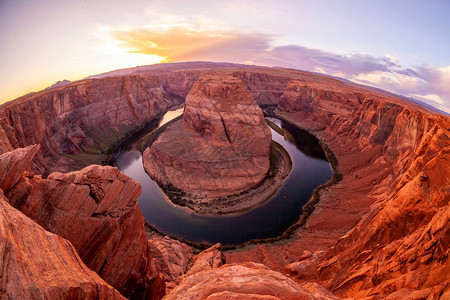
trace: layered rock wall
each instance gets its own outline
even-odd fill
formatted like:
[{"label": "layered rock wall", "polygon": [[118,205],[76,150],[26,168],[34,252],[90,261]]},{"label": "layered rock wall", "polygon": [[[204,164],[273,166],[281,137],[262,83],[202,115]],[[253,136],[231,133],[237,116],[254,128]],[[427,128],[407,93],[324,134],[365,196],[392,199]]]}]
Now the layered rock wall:
[{"label": "layered rock wall", "polygon": [[[84,263],[125,296],[137,299],[159,299],[164,293],[164,283],[153,264],[149,245],[144,232],[144,219],[138,207],[136,200],[141,191],[140,186],[116,168],[93,165],[80,171],[65,174],[59,173],[51,173],[46,180],[24,171],[29,168],[29,163],[39,148],[35,145],[0,155],[0,167],[4,170],[9,170],[7,178],[15,178],[17,182],[0,181],[10,203],[47,230],[69,240],[74,246]],[[14,177],[12,173],[22,175]]]},{"label": "layered rock wall", "polygon": [[10,205],[0,189],[0,256],[2,260],[0,271],[0,298],[5,299],[125,299],[124,297],[95,273],[85,266],[70,242],[58,236],[47,231]]},{"label": "layered rock wall", "polygon": [[181,101],[167,95],[155,77],[149,76],[133,76],[112,77],[79,81],[62,87],[40,92],[0,106],[0,117],[1,123],[0,138],[4,142],[0,148],[8,151],[8,143],[14,148],[24,147],[33,144],[41,144],[41,151],[35,160],[34,169],[39,173],[48,173],[52,171],[67,171],[71,169],[79,169],[92,163],[105,161],[112,150],[120,141],[130,133],[142,127],[163,113],[172,105]]},{"label": "layered rock wall", "polygon": [[[390,294],[393,298],[441,297],[448,292],[448,276],[449,270],[448,253],[449,185],[450,148],[449,118],[387,98],[379,97],[375,98],[360,94],[355,97],[347,95],[338,87],[329,87],[325,90],[320,87],[300,85],[294,82],[290,85],[280,101],[280,108],[291,114],[285,115],[298,124],[312,129],[316,135],[325,140],[336,154],[344,174],[344,181],[338,184],[345,189],[353,185],[346,181],[346,176],[358,181],[365,169],[371,170],[372,181],[364,193],[372,196],[373,204],[358,224],[340,239],[336,246],[327,252],[318,270],[319,279],[333,292],[345,297],[385,297]],[[340,106],[340,110],[333,110],[333,106]],[[329,121],[328,127],[320,119]],[[328,202],[328,194],[321,201]],[[339,203],[340,196],[333,199]],[[357,197],[351,202],[358,203]],[[309,222],[314,222],[314,214]]]}]

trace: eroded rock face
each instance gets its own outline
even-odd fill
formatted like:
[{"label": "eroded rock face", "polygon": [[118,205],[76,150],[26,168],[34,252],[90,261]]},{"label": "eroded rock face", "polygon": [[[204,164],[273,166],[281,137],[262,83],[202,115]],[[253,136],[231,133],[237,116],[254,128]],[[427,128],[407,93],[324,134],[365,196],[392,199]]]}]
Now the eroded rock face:
[{"label": "eroded rock face", "polygon": [[[46,180],[38,176],[23,176],[6,192],[9,202],[46,229],[70,241],[74,246],[84,263],[127,297],[159,299],[164,293],[164,284],[153,264],[149,245],[146,239],[144,229],[144,219],[138,207],[136,200],[141,190],[140,186],[116,168],[93,165],[80,171],[65,174],[53,172]],[[0,163],[4,163],[8,166],[15,166],[23,162],[30,162],[38,147],[34,146],[23,149],[18,149],[0,156]],[[23,174],[24,166],[11,169]],[[18,178],[12,173],[11,178]]]},{"label": "eroded rock face", "polygon": [[[450,185],[450,147],[446,147],[422,167],[420,171],[410,170],[404,175],[412,178],[408,182],[399,184],[396,191],[390,197],[372,206],[370,210],[352,230],[342,237],[336,246],[329,251],[320,269],[322,280],[329,280],[328,287],[341,295],[355,297],[372,296],[376,295],[383,296],[399,291],[403,298],[414,298],[413,294],[420,290],[425,297],[440,298],[447,288],[450,271],[449,253],[450,245],[450,211],[448,190],[441,188]],[[434,151],[428,148],[425,152]]]},{"label": "eroded rock face", "polygon": [[168,300],[173,299],[181,300],[194,299],[315,299],[312,294],[295,282],[280,273],[271,270],[263,265],[254,263],[244,263],[242,264],[229,264],[209,270],[198,272],[184,278],[182,282],[168,295],[164,299]]},{"label": "eroded rock face", "polygon": [[218,243],[203,251],[196,256],[193,264],[186,274],[186,276],[192,275],[192,274],[217,268],[225,264],[225,258],[221,249],[221,245],[222,244]]},{"label": "eroded rock face", "polygon": [[80,258],[71,243],[55,234],[48,232],[10,205],[0,189],[0,256],[2,260],[0,271],[0,298],[5,299],[125,299],[122,295],[87,267]]},{"label": "eroded rock face", "polygon": [[[446,187],[450,186],[448,170],[450,165],[449,147],[450,143],[449,119],[394,99],[365,95],[359,106],[349,99],[332,96],[315,86],[303,87],[293,83],[280,101],[281,108],[289,113],[287,117],[302,125],[313,129],[322,138],[326,140],[336,154],[345,177],[335,188],[353,190],[351,205],[357,204],[364,195],[358,196],[358,190],[363,190],[362,182],[366,181],[365,194],[372,197],[374,204],[356,226],[344,235],[319,264],[318,277],[332,292],[344,297],[375,297],[392,299],[430,297],[439,298],[448,292],[448,275],[449,271],[448,252],[448,224],[449,199]],[[331,194],[325,190],[318,205],[320,212],[314,212],[309,220],[311,228],[333,223],[327,207],[328,199],[332,199],[335,207],[341,200],[345,206],[345,193]],[[288,265],[288,270],[302,277],[310,264],[299,262]],[[335,94],[343,94],[344,90],[337,86],[331,88]],[[331,122],[326,128],[320,121],[322,115]],[[340,110],[325,108],[332,101]],[[348,209],[341,207],[341,214]]]},{"label": "eroded rock face", "polygon": [[39,145],[34,145],[24,148],[20,148],[0,155],[0,166],[1,170],[0,177],[0,187],[3,191],[8,192],[19,180],[22,176],[25,171],[29,171],[31,167],[31,162],[34,157],[39,150]]},{"label": "eroded rock face", "polygon": [[197,81],[186,99],[185,110],[182,121],[171,125],[150,148],[146,149],[143,156],[144,166],[149,175],[164,186],[172,186],[200,198],[214,198],[239,193],[257,184],[266,176],[270,163],[269,159],[271,139],[270,130],[264,119],[261,109],[257,106],[255,100],[240,79],[229,76],[204,76]]},{"label": "eroded rock face", "polygon": [[[14,148],[24,147],[33,144],[41,144],[41,151],[35,159],[33,166],[36,173],[42,174],[54,171],[68,172],[68,170],[79,169],[95,162],[99,163],[106,160],[112,148],[130,133],[144,126],[166,110],[179,100],[169,96],[160,85],[157,78],[150,76],[125,76],[97,79],[89,79],[80,81],[34,94],[3,105],[0,109],[0,120],[6,136],[0,131],[0,141],[5,139],[5,145],[9,144]],[[0,149],[8,147],[1,144]]]},{"label": "eroded rock face", "polygon": [[177,278],[185,273],[190,265],[194,256],[193,251],[190,247],[183,243],[165,236],[164,238],[151,238],[149,241],[152,255],[156,267],[161,274],[163,274],[165,280],[171,282],[175,282]]}]

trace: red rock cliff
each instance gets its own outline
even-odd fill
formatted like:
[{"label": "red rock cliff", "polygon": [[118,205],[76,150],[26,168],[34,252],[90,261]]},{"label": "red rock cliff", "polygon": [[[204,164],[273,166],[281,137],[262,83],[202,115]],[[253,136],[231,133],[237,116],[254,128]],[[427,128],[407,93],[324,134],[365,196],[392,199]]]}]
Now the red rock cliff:
[{"label": "red rock cliff", "polygon": [[[360,298],[370,296],[383,298],[387,296],[402,298],[441,297],[448,292],[449,263],[448,259],[449,233],[448,229],[449,207],[450,133],[450,122],[448,118],[396,99],[369,94],[356,94],[339,86],[320,86],[291,82],[280,102],[280,108],[291,114],[282,114],[299,125],[311,128],[319,137],[326,141],[336,155],[344,174],[344,180],[338,184],[342,190],[339,196],[323,193],[318,207],[332,198],[336,207],[348,197],[353,197],[352,203],[359,203],[357,190],[361,189],[362,176],[371,178],[361,197],[372,197],[373,205],[356,226],[343,236],[333,248],[327,252],[319,268],[319,279],[332,291],[340,296]],[[311,226],[325,210],[313,214],[309,221]],[[356,192],[346,192],[345,189],[351,189]]]},{"label": "red rock cliff", "polygon": [[47,231],[10,205],[0,189],[0,256],[2,260],[0,271],[0,298],[7,299],[125,299],[122,295],[104,281],[94,272],[85,266],[70,242],[58,236]]},{"label": "red rock cliff", "polygon": [[[164,293],[164,284],[153,264],[149,246],[144,231],[144,219],[138,207],[136,200],[141,190],[140,186],[115,168],[93,165],[80,171],[65,174],[52,172],[46,179],[26,173],[15,183],[3,180],[0,187],[4,189],[10,203],[47,230],[69,240],[74,246],[84,263],[125,296],[137,299],[159,299]],[[0,155],[0,164],[2,169],[21,175],[39,148],[31,146],[24,149],[19,149]]]},{"label": "red rock cliff", "polygon": [[[165,111],[178,100],[168,96],[158,82],[157,78],[150,76],[124,76],[82,80],[65,86],[44,91],[24,97],[15,101],[7,103],[0,107],[0,117],[1,123],[0,138],[11,144],[13,148],[23,147],[33,144],[41,144],[41,151],[35,161],[34,169],[39,173],[54,171],[64,171],[81,168],[94,162],[103,162],[114,146],[130,133],[143,126]],[[9,148],[3,144],[0,148]]]}]

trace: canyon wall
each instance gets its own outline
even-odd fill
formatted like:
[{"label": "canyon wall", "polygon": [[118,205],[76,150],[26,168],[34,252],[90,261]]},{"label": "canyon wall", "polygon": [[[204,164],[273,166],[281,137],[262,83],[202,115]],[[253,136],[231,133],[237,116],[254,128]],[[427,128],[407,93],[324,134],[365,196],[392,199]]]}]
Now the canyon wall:
[{"label": "canyon wall", "polygon": [[[70,241],[86,266],[97,273],[124,296],[136,299],[159,299],[165,292],[164,283],[153,264],[150,247],[144,232],[144,219],[140,211],[136,200],[141,191],[141,186],[114,167],[93,165],[72,173],[51,173],[46,180],[29,172],[32,157],[39,151],[39,146],[29,146],[0,155],[0,168],[6,171],[6,176],[0,179],[0,186],[4,191],[9,203],[47,230]],[[10,181],[13,177],[15,182]]]},{"label": "canyon wall", "polygon": [[[14,148],[24,147],[33,144],[41,144],[41,150],[34,162],[34,169],[37,173],[46,174],[52,171],[65,171],[82,168],[92,163],[97,163],[106,161],[112,150],[122,139],[156,118],[166,111],[172,105],[181,102],[173,97],[168,96],[158,82],[157,78],[150,76],[125,76],[98,79],[84,80],[61,87],[43,91],[2,105],[0,109],[0,117],[2,130],[0,134]],[[1,148],[9,149],[8,145]]]},{"label": "canyon wall", "polygon": [[[420,298],[432,297],[437,298],[449,293],[448,278],[450,265],[448,260],[450,232],[448,226],[449,215],[450,157],[450,118],[384,97],[374,98],[346,91],[338,86],[324,87],[295,82],[291,82],[280,101],[280,109],[290,114],[285,116],[297,124],[314,130],[316,135],[326,141],[337,157],[345,179],[339,184],[341,189],[360,188],[345,181],[349,177],[356,180],[367,170],[372,171],[369,188],[364,193],[372,197],[372,204],[360,221],[338,241],[336,245],[326,252],[318,268],[318,280],[339,296],[360,298],[367,297]],[[344,201],[342,197],[353,197],[347,192],[341,192],[342,196],[333,196],[333,200]],[[358,198],[351,201],[357,204]],[[310,222],[314,222],[314,213]],[[319,201],[326,201],[329,196]]]}]

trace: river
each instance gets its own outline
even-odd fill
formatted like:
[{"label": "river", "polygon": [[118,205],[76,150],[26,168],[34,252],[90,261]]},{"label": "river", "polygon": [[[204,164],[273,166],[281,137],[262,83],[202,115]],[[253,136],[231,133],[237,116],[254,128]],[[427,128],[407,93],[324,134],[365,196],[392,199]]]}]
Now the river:
[{"label": "river", "polygon": [[217,216],[197,214],[169,202],[161,189],[146,173],[143,167],[141,153],[134,147],[140,138],[169,120],[182,114],[183,109],[172,112],[168,112],[159,123],[150,124],[146,129],[132,136],[120,146],[111,164],[118,167],[121,171],[141,184],[142,192],[138,199],[139,206],[147,222],[151,224],[164,234],[181,238],[197,243],[205,242],[212,243],[220,242],[224,245],[232,245],[241,244],[250,240],[275,237],[281,234],[291,225],[297,221],[302,211],[301,207],[309,200],[315,188],[331,179],[333,173],[324,153],[316,138],[304,131],[285,123],[281,120],[274,118],[267,118],[285,130],[284,137],[271,129],[272,139],[282,145],[290,155],[293,165],[291,172],[285,179],[280,190],[267,201],[244,213]]}]

